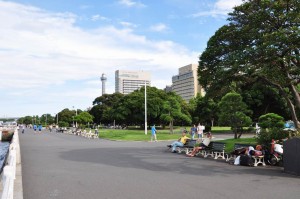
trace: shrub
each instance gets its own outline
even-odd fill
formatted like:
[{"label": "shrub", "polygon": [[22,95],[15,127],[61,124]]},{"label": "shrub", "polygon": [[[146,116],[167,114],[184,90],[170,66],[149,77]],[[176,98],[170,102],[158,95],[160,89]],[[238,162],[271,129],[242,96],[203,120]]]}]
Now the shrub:
[{"label": "shrub", "polygon": [[283,117],[273,113],[267,113],[269,114],[262,115],[259,119],[259,125],[261,128],[261,130],[258,136],[257,137],[257,142],[268,147],[270,146],[272,139],[279,140],[287,138],[289,136],[289,132],[283,130],[284,125],[284,121]]}]

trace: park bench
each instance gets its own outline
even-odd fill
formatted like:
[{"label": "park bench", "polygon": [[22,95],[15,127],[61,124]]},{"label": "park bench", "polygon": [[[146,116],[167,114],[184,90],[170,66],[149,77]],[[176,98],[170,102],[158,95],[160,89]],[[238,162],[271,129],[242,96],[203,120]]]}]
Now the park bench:
[{"label": "park bench", "polygon": [[[263,164],[261,165],[265,166],[264,157],[264,155],[257,156],[253,155],[254,156],[250,156],[252,157],[254,161],[254,165],[255,167],[259,165],[259,164]],[[255,145],[247,144],[235,143],[234,146],[234,151],[238,149],[245,148],[247,148],[251,146],[254,148],[256,147]],[[236,154],[233,152],[229,154],[225,154],[227,155],[226,160],[226,161],[230,161],[234,162],[235,158],[239,155],[241,154]]]},{"label": "park bench", "polygon": [[214,157],[212,158],[216,159],[220,158],[225,159],[225,148],[226,144],[222,142],[211,142],[207,148],[203,150],[204,152],[204,158],[205,158],[209,156]]},{"label": "park bench", "polygon": [[194,147],[196,143],[196,140],[192,140],[188,139],[185,144],[181,147],[177,147],[177,149],[176,149],[178,153],[180,153],[185,152],[186,154],[190,152],[192,150],[193,150]]},{"label": "park bench", "polygon": [[226,160],[227,162],[231,160],[232,160],[234,161],[237,156],[241,154],[235,154],[235,151],[239,149],[245,148],[249,148],[247,147],[251,146],[255,148],[255,145],[247,144],[236,143],[234,144],[234,148],[233,152],[232,152],[228,154],[226,154]]}]

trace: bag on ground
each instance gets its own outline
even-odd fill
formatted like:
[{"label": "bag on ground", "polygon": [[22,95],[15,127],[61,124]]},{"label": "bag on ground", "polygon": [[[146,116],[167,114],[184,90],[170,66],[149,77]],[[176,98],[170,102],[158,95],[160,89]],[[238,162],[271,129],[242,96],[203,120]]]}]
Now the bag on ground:
[{"label": "bag on ground", "polygon": [[254,165],[253,158],[252,160],[251,156],[245,154],[241,154],[243,155],[240,155],[240,165],[247,166],[253,166]]}]

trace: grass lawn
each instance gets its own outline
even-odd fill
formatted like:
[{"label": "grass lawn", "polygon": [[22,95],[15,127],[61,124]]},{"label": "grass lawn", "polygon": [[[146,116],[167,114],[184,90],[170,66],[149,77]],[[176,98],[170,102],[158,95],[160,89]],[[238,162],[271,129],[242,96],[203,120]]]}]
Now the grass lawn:
[{"label": "grass lawn", "polygon": [[[147,131],[147,135],[145,135],[145,131],[143,130],[127,130],[109,129],[101,129],[99,132],[99,137],[101,138],[113,140],[133,141],[150,141],[151,137],[151,131],[149,130]],[[171,134],[170,135],[169,130],[158,130],[157,133],[157,139],[160,140],[177,140],[180,136],[180,130],[178,129],[176,129],[174,133],[175,134]]]},{"label": "grass lawn", "polygon": [[[99,136],[102,138],[112,140],[133,141],[150,141],[151,137],[151,130],[148,129],[147,134],[148,135],[145,135],[145,131],[140,129],[132,129],[132,128],[127,130],[115,129],[100,129],[99,132]],[[178,127],[174,129],[174,134],[170,134],[168,129],[159,129],[158,127],[157,135],[157,139],[160,140],[176,140],[180,137],[182,128]],[[246,143],[250,142],[250,144],[255,144],[255,139],[249,138],[245,138],[247,139],[239,139],[237,140],[231,139],[224,141],[228,147],[229,145],[228,150],[232,150],[235,142],[238,143]],[[231,133],[230,127],[213,127],[212,130],[213,134],[216,133]],[[185,128],[189,130],[188,126]]]}]

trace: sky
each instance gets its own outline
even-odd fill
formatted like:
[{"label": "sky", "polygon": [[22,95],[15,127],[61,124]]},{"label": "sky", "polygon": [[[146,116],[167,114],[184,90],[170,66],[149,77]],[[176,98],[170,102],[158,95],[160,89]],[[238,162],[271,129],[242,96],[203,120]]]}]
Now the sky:
[{"label": "sky", "polygon": [[100,78],[103,72],[107,76],[106,93],[111,94],[115,92],[115,70],[142,70],[151,72],[151,85],[161,89],[171,84],[171,77],[178,74],[178,68],[193,63],[198,63],[199,57],[206,47],[207,41],[219,28],[228,23],[227,18],[233,7],[241,4],[243,0],[43,0],[0,0],[0,105],[0,117],[18,117],[48,114],[54,115],[65,108],[86,110],[91,107],[94,99],[102,95],[101,83]]}]

